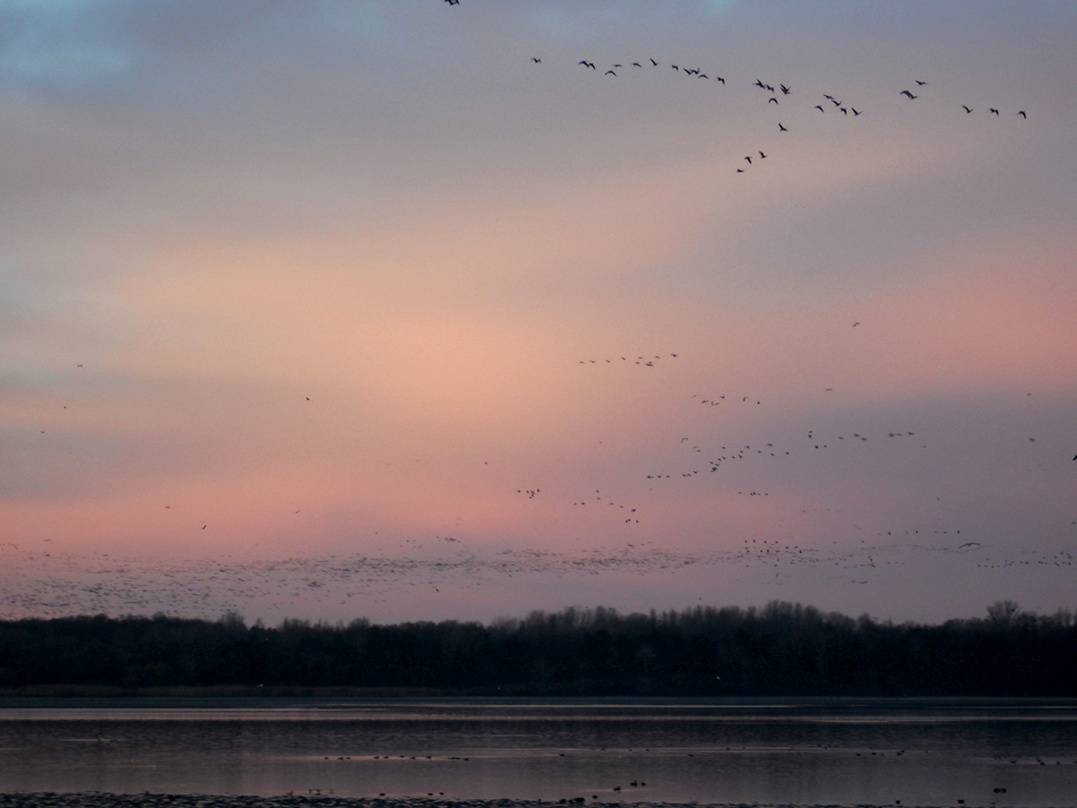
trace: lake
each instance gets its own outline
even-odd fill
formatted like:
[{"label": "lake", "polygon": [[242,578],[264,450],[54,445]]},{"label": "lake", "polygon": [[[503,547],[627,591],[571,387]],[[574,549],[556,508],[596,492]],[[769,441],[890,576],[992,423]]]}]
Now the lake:
[{"label": "lake", "polygon": [[464,799],[593,797],[606,801],[667,801],[929,805],[1077,806],[1077,701],[797,700],[704,701],[592,700],[368,700],[146,699],[142,700],[0,700],[0,791],[51,791],[170,792],[268,795],[313,789],[349,796],[423,796],[429,793]]}]

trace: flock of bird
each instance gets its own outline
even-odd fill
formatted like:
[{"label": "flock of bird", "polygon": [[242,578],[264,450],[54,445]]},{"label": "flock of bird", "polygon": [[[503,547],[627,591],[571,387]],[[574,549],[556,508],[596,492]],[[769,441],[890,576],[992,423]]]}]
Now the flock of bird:
[{"label": "flock of bird", "polygon": [[[455,536],[438,535],[427,540],[412,539],[395,543],[395,551],[262,558],[229,553],[219,558],[168,560],[115,553],[56,550],[10,542],[0,545],[0,563],[19,572],[5,583],[4,617],[150,613],[161,612],[211,618],[230,610],[286,615],[323,606],[352,608],[391,603],[410,590],[474,592],[517,578],[623,576],[682,575],[692,569],[754,571],[777,592],[802,571],[833,584],[867,585],[888,569],[903,570],[926,562],[981,570],[1074,569],[1077,558],[1071,551],[1028,548],[1016,552],[965,539],[961,528],[931,524],[870,530],[854,524],[851,536],[824,544],[751,536],[724,550],[669,550],[650,539],[564,551],[524,547],[490,547]],[[572,500],[572,507],[610,510],[637,525],[638,509],[598,491],[594,496]],[[736,490],[736,496],[763,499],[771,495],[767,491]]]},{"label": "flock of bird", "polygon": [[[437,536],[428,544],[414,537],[401,544],[405,554],[381,553],[300,557],[277,560],[254,560],[231,556],[221,560],[165,563],[99,553],[54,552],[48,544],[32,548],[14,540],[0,543],[0,557],[7,566],[18,564],[21,575],[5,583],[6,603],[0,607],[8,616],[103,612],[116,613],[164,610],[177,613],[212,614],[262,601],[281,611],[320,600],[347,604],[354,598],[383,598],[400,586],[476,588],[492,576],[636,574],[643,575],[710,566],[763,567],[779,576],[796,568],[828,569],[840,580],[864,585],[863,571],[906,564],[911,553],[968,558],[981,570],[1036,566],[1073,567],[1075,559],[1068,551],[1027,550],[1005,555],[979,541],[957,541],[963,529],[951,524],[876,530],[871,545],[861,536],[869,531],[855,524],[853,546],[820,546],[806,542],[747,536],[736,549],[710,552],[669,551],[645,540],[575,552],[523,548],[491,549],[471,546],[460,536]],[[681,468],[640,468],[639,476],[650,494],[659,486],[723,477],[723,469],[835,451],[882,441],[917,443],[922,450],[929,447],[919,432],[904,425],[875,435],[861,429],[823,433],[811,427],[794,440],[766,435],[750,442],[714,441],[682,436],[680,444],[690,454]],[[597,487],[588,495],[533,482],[514,489],[532,507],[562,507],[610,514],[628,529],[636,530],[648,508],[638,497],[612,495]],[[853,120],[867,114],[867,106],[827,92],[803,102],[791,82],[750,81],[766,105],[784,111],[775,126],[779,135],[791,132],[785,112],[794,106]],[[616,80],[629,72],[662,70],[682,78],[724,87],[735,79],[698,67],[651,58],[600,65],[585,57],[576,63],[582,70]],[[581,366],[630,366],[655,369],[681,357],[681,353],[626,353],[575,360]],[[724,392],[690,397],[706,408],[762,407],[764,398],[755,394]],[[731,481],[725,493],[750,500],[777,499],[768,488]],[[772,156],[768,146],[743,155],[735,172],[741,175]],[[928,91],[929,81],[916,78],[913,89],[902,89],[895,94],[915,103]],[[209,521],[193,519],[196,530],[208,531]],[[974,114],[978,108],[961,103],[964,116]],[[1001,118],[1001,108],[990,106],[987,114]],[[1013,115],[1027,122],[1028,112],[1019,108]],[[535,67],[545,64],[541,56],[529,57]],[[894,544],[895,535],[909,540]],[[461,0],[443,0],[452,7]]]},{"label": "flock of bird", "polygon": [[[664,69],[668,67],[672,74],[695,80],[713,81],[716,85],[727,86],[726,75],[674,62],[666,62],[650,57],[644,60],[610,63],[605,71],[594,61],[583,57],[575,63],[579,67],[612,79],[625,75],[625,71]],[[784,103],[791,102],[794,95],[793,86],[780,81],[773,83],[756,77],[750,86],[761,90],[766,97],[766,105],[780,107]],[[820,101],[812,106],[813,110],[826,114],[828,106],[846,117],[858,118],[864,114],[864,109],[855,105],[828,92],[820,93]],[[757,148],[740,159],[747,166],[736,168],[736,174],[743,174],[769,156],[763,148]],[[898,90],[897,95],[911,101],[918,100],[929,84],[927,80],[913,79],[917,92],[907,89]],[[783,120],[775,120],[776,131],[781,134],[788,133],[790,129]],[[975,107],[962,103],[955,108],[963,110],[965,115],[975,113]],[[1026,110],[1020,108],[1013,115],[1027,121],[1029,116]],[[1001,109],[992,106],[988,108],[988,114],[1001,118]],[[529,59],[534,66],[544,64],[542,57],[533,56]]]}]

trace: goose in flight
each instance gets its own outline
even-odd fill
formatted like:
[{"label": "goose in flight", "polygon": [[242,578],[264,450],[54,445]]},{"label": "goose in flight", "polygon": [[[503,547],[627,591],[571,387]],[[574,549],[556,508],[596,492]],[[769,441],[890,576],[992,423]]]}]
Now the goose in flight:
[{"label": "goose in flight", "polygon": [[966,114],[970,114],[973,112],[973,108],[970,107],[966,105],[962,104],[962,107],[966,113]]},{"label": "goose in flight", "polygon": [[1017,115],[1027,120],[1027,113],[1023,110],[1018,110]]},{"label": "goose in flight", "polygon": [[815,109],[819,110],[820,112],[825,113],[823,106],[819,105],[815,105]]},{"label": "goose in flight", "polygon": [[652,65],[653,66],[658,66],[659,63],[652,57],[651,59],[650,57],[650,61]]},{"label": "goose in flight", "polygon": [[791,92],[791,88],[781,83],[780,82],[779,87],[783,95],[789,95]]},{"label": "goose in flight", "polygon": [[766,159],[767,155],[761,150],[758,152],[760,159]]},{"label": "goose in flight", "polygon": [[907,96],[911,100],[915,100],[920,96],[915,95],[910,91],[905,89],[898,94]]},{"label": "goose in flight", "polygon": [[531,61],[536,64],[541,64],[543,60],[539,57],[531,57]]},{"label": "goose in flight", "polygon": [[724,85],[726,82],[725,78],[721,76],[716,76],[716,80]]},{"label": "goose in flight", "polygon": [[850,106],[849,109],[853,112],[854,116],[859,116],[863,113],[862,112],[855,109],[855,107]]},{"label": "goose in flight", "polygon": [[752,160],[751,156],[745,156],[744,159],[750,166],[752,162]]},{"label": "goose in flight", "polygon": [[616,77],[617,75],[618,74],[611,69],[606,71],[604,75],[610,75]]},{"label": "goose in flight", "polygon": [[778,126],[780,132],[788,132],[789,130],[780,122],[779,121]]},{"label": "goose in flight", "polygon": [[589,62],[585,60],[578,61],[578,65],[586,67],[596,71],[596,67],[593,62]]},{"label": "goose in flight", "polygon": [[768,99],[768,103],[772,103],[776,104],[780,103],[776,97],[772,97]]},{"label": "goose in flight", "polygon": [[920,80],[915,80],[915,83],[919,86],[926,86],[928,82]]},{"label": "goose in flight", "polygon": [[989,108],[989,112],[997,116],[1001,115],[1000,114],[999,110],[996,108]]}]

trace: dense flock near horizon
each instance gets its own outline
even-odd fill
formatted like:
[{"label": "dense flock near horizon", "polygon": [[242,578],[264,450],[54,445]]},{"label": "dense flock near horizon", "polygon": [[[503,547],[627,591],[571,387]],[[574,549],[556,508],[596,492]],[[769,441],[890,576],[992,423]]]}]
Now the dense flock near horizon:
[{"label": "dense flock near horizon", "polygon": [[[465,528],[452,527],[452,535],[416,536],[365,552],[301,555],[262,553],[258,547],[212,559],[164,561],[97,551],[77,552],[53,549],[50,540],[30,542],[0,533],[0,565],[17,565],[21,575],[6,586],[0,618],[98,613],[119,614],[160,612],[208,617],[258,604],[280,615],[325,604],[361,610],[418,588],[430,592],[480,590],[492,580],[526,576],[640,576],[696,568],[727,567],[765,573],[776,597],[788,576],[806,572],[839,587],[869,587],[883,569],[897,575],[915,558],[934,558],[980,571],[1074,568],[1073,552],[995,547],[933,503],[927,503],[917,524],[849,524],[846,534],[823,544],[757,535],[744,536],[734,549],[688,551],[663,548],[663,521],[651,516],[647,495],[619,493],[598,475],[586,486],[569,486],[557,479],[503,479],[501,495],[532,508],[537,524],[551,518],[588,518],[584,531],[601,525],[607,537],[617,530],[623,537],[565,552],[535,547],[495,547],[469,539]],[[1016,98],[949,98],[932,76],[895,76],[893,84],[866,98],[850,98],[837,87],[805,88],[789,77],[742,76],[729,66],[709,67],[651,56],[605,63],[583,55],[572,67],[588,80],[626,83],[647,72],[661,73],[671,81],[696,83],[703,98],[737,84],[757,90],[757,103],[773,111],[772,128],[729,158],[730,182],[750,181],[752,175],[779,165],[786,155],[783,145],[811,126],[855,126],[883,105],[933,105],[937,112],[977,127],[1035,127],[1035,113]],[[698,392],[687,401],[670,401],[671,419],[691,408],[703,408],[717,420],[707,435],[694,430],[678,438],[679,464],[641,462],[635,471],[646,493],[678,485],[693,497],[706,497],[717,488],[766,505],[775,497],[755,480],[795,458],[824,467],[832,458],[909,457],[920,451],[928,463],[938,437],[911,419],[877,430],[852,422],[837,430],[798,423],[783,434],[759,434],[747,442],[719,438],[722,413],[772,406],[765,390],[738,390],[701,375]],[[577,356],[564,356],[564,374],[575,384],[600,387],[615,374],[637,374],[642,384],[660,383],[666,368],[691,361],[693,345],[639,346],[627,337],[623,354],[597,353],[581,345]],[[1077,465],[1076,446],[1045,446],[1036,436],[1031,416],[1027,433],[1004,436],[1032,459]],[[213,521],[188,505],[164,501],[146,504],[187,526],[192,535],[214,533]],[[270,501],[266,505],[297,536],[313,513],[307,503]],[[520,55],[542,80],[564,81],[544,55]],[[1037,402],[1032,391],[1012,390],[1012,406],[1031,412]],[[1053,526],[1062,542],[1077,542],[1077,504],[1072,522]],[[871,323],[851,316],[843,326],[852,341],[871,329]],[[72,356],[71,374],[94,374],[91,359]],[[54,404],[65,411],[78,408],[78,400],[59,393]],[[685,593],[686,605],[712,600],[709,592]],[[318,395],[297,391],[304,406],[318,407]],[[832,393],[832,382],[821,378],[814,392]],[[40,440],[64,440],[41,428]],[[443,0],[447,7],[461,6],[461,0]],[[496,456],[482,462],[496,468]]]}]

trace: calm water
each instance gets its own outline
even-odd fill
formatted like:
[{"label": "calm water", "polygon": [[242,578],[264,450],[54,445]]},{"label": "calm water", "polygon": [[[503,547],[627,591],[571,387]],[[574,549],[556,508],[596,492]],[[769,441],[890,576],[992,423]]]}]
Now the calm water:
[{"label": "calm water", "polygon": [[462,798],[546,798],[598,795],[599,799],[729,802],[842,803],[968,805],[1077,806],[1077,702],[874,702],[870,701],[676,702],[546,702],[317,700],[267,703],[235,700],[89,703],[0,703],[0,791],[60,790],[149,791],[273,794],[317,788],[351,796],[437,794]]}]

